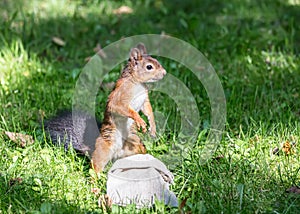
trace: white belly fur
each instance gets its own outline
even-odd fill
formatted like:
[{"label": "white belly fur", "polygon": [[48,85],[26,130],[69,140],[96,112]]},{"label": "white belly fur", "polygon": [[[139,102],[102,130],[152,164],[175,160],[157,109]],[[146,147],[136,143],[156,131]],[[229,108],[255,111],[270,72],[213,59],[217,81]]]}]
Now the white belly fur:
[{"label": "white belly fur", "polygon": [[[117,158],[122,157],[122,149],[124,141],[127,139],[129,132],[131,127],[134,122],[131,118],[127,118],[120,116],[116,115],[114,116],[114,120],[116,123],[117,129],[115,138],[116,142],[115,143],[115,147],[113,148],[115,156],[114,158]],[[136,85],[133,89],[133,93],[134,95],[130,103],[130,106],[137,112],[139,112],[142,108],[147,97],[147,89],[142,85]]]},{"label": "white belly fur", "polygon": [[139,112],[142,108],[145,101],[147,97],[147,90],[144,85],[139,84],[141,85],[136,85],[133,89],[133,95],[134,95],[130,103],[131,107],[136,111]]}]

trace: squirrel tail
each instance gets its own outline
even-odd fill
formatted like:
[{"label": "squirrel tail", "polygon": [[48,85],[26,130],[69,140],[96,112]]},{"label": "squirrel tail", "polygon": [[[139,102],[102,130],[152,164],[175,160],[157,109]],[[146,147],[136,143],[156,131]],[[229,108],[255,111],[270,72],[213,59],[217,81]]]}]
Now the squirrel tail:
[{"label": "squirrel tail", "polygon": [[96,118],[87,113],[80,111],[73,112],[71,111],[63,111],[56,116],[44,122],[44,129],[55,145],[64,146],[66,151],[69,149],[70,145],[79,153],[91,156],[91,154],[94,150],[96,138],[99,136],[99,130],[101,125],[99,121],[96,120]]}]

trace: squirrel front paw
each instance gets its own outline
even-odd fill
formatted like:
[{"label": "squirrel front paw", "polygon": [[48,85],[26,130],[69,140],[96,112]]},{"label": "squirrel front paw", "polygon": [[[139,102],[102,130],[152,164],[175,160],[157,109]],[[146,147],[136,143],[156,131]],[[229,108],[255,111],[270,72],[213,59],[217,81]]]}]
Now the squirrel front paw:
[{"label": "squirrel front paw", "polygon": [[138,130],[142,129],[142,131],[144,134],[147,130],[146,126],[147,126],[145,121],[141,118],[140,118],[135,121],[135,122]]}]

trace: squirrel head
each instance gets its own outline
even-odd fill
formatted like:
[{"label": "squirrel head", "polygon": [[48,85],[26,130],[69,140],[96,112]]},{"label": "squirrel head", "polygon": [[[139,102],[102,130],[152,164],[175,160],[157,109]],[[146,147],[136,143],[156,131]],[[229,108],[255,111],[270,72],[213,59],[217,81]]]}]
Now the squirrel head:
[{"label": "squirrel head", "polygon": [[155,82],[162,79],[166,74],[166,71],[159,62],[155,59],[148,55],[145,46],[141,43],[139,44],[138,44],[136,48],[132,48],[130,52],[130,59],[129,57],[128,65],[129,71],[134,80],[140,83]]}]

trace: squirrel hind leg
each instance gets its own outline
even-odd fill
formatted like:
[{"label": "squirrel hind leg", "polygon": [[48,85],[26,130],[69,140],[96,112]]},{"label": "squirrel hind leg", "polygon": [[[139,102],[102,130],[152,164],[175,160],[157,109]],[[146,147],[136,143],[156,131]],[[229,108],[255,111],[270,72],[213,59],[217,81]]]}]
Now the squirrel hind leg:
[{"label": "squirrel hind leg", "polygon": [[147,152],[145,145],[142,142],[140,138],[136,135],[132,135],[128,137],[128,138],[124,143],[122,150],[123,150],[123,157],[129,156],[137,154],[146,154]]},{"label": "squirrel hind leg", "polygon": [[108,162],[112,159],[112,145],[110,141],[105,140],[101,137],[97,138],[94,152],[92,154],[91,161],[91,165],[93,169],[94,169],[96,173],[103,171]]}]

